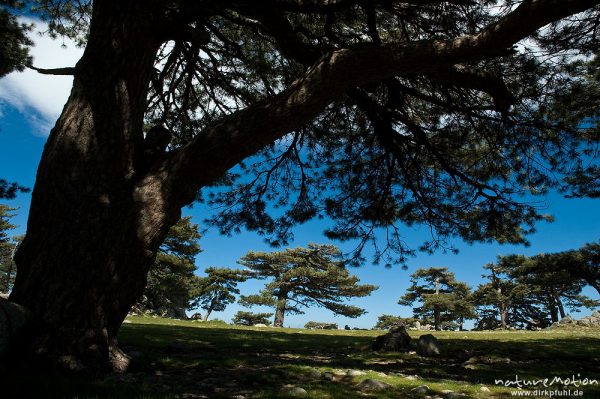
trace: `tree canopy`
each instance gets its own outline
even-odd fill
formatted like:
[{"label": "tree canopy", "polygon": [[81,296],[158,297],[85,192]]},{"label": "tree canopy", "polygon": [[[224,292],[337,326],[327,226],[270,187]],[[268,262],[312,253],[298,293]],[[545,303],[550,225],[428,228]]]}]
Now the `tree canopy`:
[{"label": "tree canopy", "polygon": [[[259,232],[275,245],[286,244],[293,237],[291,228],[312,218],[328,216],[337,222],[326,233],[331,239],[360,239],[355,256],[379,229],[388,229],[388,242],[376,250],[375,259],[401,263],[415,249],[408,247],[397,229],[401,223],[430,225],[434,234],[420,249],[431,250],[447,245],[446,237],[459,235],[466,240],[523,243],[537,221],[549,218],[528,202],[516,199],[524,194],[536,196],[558,187],[575,196],[592,196],[598,181],[598,166],[580,162],[583,157],[596,155],[598,107],[593,106],[598,88],[598,35],[593,34],[598,15],[594,0],[558,2],[550,0],[532,2],[494,1],[295,1],[269,0],[259,5],[245,1],[174,2],[157,23],[163,26],[156,40],[161,43],[150,84],[145,119],[148,124],[163,124],[172,134],[172,157],[183,160],[219,137],[215,128],[245,124],[244,141],[268,124],[268,131],[256,145],[243,145],[223,170],[209,179],[231,187],[225,194],[197,196],[223,209],[210,220],[226,234],[244,227]],[[93,2],[62,2],[43,0],[36,9],[50,21],[51,31],[85,40]],[[223,178],[224,171],[249,156],[257,155]],[[197,167],[198,158],[175,162]],[[591,60],[570,62],[577,53]],[[512,46],[526,37],[529,41],[518,47]],[[282,209],[271,213],[269,204]],[[248,120],[257,128],[248,129]]]},{"label": "tree canopy", "polygon": [[22,2],[17,0],[0,0],[0,78],[13,71],[22,71],[25,67],[31,63],[32,59],[27,48],[33,44],[31,40],[26,36],[26,32],[31,28],[28,25],[18,22],[15,13],[18,9],[22,9],[24,6]]},{"label": "tree canopy", "polygon": [[349,298],[369,296],[378,287],[366,284],[358,284],[359,280],[356,276],[351,275],[340,260],[340,253],[336,246],[330,245],[309,244],[308,248],[295,248],[277,252],[250,252],[240,259],[239,263],[248,269],[248,275],[254,278],[271,280],[259,294],[242,296],[239,302],[247,306],[264,305],[276,307],[274,326],[282,328],[285,314],[303,314],[302,308],[312,306],[323,307],[335,313],[349,317],[357,317],[365,313],[364,309],[351,305],[344,304],[343,301]]},{"label": "tree canopy", "polygon": [[268,326],[271,323],[269,319],[274,313],[255,313],[242,311],[238,311],[233,317],[232,322],[236,325],[241,325],[252,326],[258,324],[263,324]]}]

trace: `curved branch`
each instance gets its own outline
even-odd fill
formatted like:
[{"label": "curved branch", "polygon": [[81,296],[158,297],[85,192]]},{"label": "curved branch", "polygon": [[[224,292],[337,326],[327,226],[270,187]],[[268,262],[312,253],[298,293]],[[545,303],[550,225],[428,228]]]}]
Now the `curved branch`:
[{"label": "curved branch", "polygon": [[256,103],[227,117],[198,134],[189,144],[179,150],[173,151],[162,166],[169,174],[170,190],[178,207],[192,202],[199,188],[212,182],[222,176],[228,169],[272,142],[314,118],[330,104],[344,95],[349,89],[402,74],[426,73],[443,66],[450,67],[454,65],[504,55],[515,44],[549,23],[598,5],[600,0],[525,0],[515,10],[477,34],[464,36],[449,40],[436,40],[378,45],[367,44],[334,51],[323,57],[305,72],[304,76],[278,95]]}]

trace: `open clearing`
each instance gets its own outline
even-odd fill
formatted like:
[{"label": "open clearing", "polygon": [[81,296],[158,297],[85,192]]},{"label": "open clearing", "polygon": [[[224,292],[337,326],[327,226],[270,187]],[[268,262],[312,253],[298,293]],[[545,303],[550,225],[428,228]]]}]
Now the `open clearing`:
[{"label": "open clearing", "polygon": [[[143,317],[129,317],[120,334],[120,344],[135,358],[128,374],[96,377],[23,374],[5,375],[0,397],[17,398],[284,398],[296,395],[312,398],[480,398],[499,398],[512,397],[511,392],[516,389],[495,385],[495,379],[530,381],[556,377],[600,380],[600,329],[585,328],[548,330],[535,332],[518,331],[470,332],[433,332],[443,346],[443,355],[436,358],[425,358],[413,353],[380,353],[371,351],[370,344],[382,331],[335,331],[238,327],[222,324]],[[540,389],[582,391],[584,398],[600,398],[600,384],[562,386],[555,384],[550,387]],[[390,385],[379,391],[367,390],[360,383],[365,379],[377,380]],[[413,343],[425,332],[410,331]]]}]

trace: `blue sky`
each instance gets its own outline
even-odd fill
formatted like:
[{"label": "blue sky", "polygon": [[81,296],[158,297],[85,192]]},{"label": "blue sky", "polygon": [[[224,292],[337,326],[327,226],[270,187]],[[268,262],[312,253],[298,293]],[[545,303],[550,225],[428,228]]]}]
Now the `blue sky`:
[{"label": "blue sky", "polygon": [[[347,324],[352,327],[371,328],[380,314],[411,315],[411,309],[397,304],[398,299],[409,285],[409,275],[419,267],[446,266],[461,280],[475,287],[481,282],[482,266],[495,260],[497,256],[515,253],[530,255],[545,252],[554,252],[577,248],[588,242],[600,240],[600,201],[587,199],[567,199],[553,193],[545,198],[546,206],[545,212],[555,216],[555,223],[539,223],[537,232],[530,237],[531,247],[490,244],[467,245],[459,240],[452,242],[460,251],[458,255],[438,253],[432,255],[420,254],[408,261],[406,272],[397,266],[390,269],[369,264],[351,270],[364,282],[381,287],[369,297],[354,300],[353,304],[365,308],[369,313],[357,319],[335,316],[325,309],[308,308],[305,315],[286,316],[285,326],[300,327],[310,320],[335,322],[342,326]],[[30,71],[18,74],[14,73],[0,80],[0,177],[30,187],[34,185],[36,170],[47,135],[67,98],[71,83],[68,77],[43,76]],[[201,240],[203,251],[195,260],[200,274],[207,266],[220,266],[237,267],[236,261],[249,250],[271,250],[257,234],[247,232],[231,237],[220,236],[216,230],[208,230]],[[48,38],[34,37],[37,45],[33,52],[36,66],[45,68],[73,66],[82,51],[66,41],[66,48]],[[295,239],[291,246],[306,246],[309,242],[324,243],[330,242],[322,235],[323,222],[315,221],[295,229]],[[16,199],[3,202],[20,209],[13,220],[19,227],[14,234],[24,233],[31,194],[21,194]],[[428,237],[426,228],[404,228],[406,241],[415,247]],[[205,207],[197,205],[191,209],[184,209],[184,215],[192,215],[194,223],[201,224],[211,211]],[[240,286],[243,294],[256,293],[262,286],[264,281],[249,281]],[[225,312],[215,313],[211,316],[228,321],[241,307],[236,304],[228,307]],[[600,299],[594,290],[586,288],[585,293],[596,299]],[[341,245],[343,251],[350,251],[354,244]],[[585,311],[575,317],[591,312]]]}]

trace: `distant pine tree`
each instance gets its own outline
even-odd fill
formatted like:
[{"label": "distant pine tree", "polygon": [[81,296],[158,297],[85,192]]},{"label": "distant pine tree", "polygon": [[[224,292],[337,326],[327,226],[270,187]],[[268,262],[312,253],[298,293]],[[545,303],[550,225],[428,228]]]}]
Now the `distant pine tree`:
[{"label": "distant pine tree", "polygon": [[157,255],[156,260],[149,272],[147,284],[144,293],[135,306],[136,309],[175,317],[185,317],[185,310],[189,308],[197,287],[198,277],[193,274],[196,269],[195,263],[195,257],[201,250],[198,241],[201,236],[196,225],[191,223],[191,217],[184,217],[171,228]]},{"label": "distant pine tree", "polygon": [[461,327],[465,319],[475,318],[474,306],[471,302],[471,290],[466,284],[456,280],[454,274],[445,267],[439,268],[432,267],[427,269],[419,269],[411,275],[411,285],[404,296],[399,300],[399,304],[409,306],[417,302],[421,303],[420,307],[413,308],[414,316],[424,320],[433,320],[435,330],[439,330],[443,327]]},{"label": "distant pine tree", "polygon": [[359,285],[359,279],[348,272],[339,259],[340,255],[338,248],[332,245],[309,244],[308,248],[297,248],[276,252],[267,253],[263,252],[249,252],[238,262],[249,269],[249,276],[260,279],[272,279],[258,295],[241,296],[240,303],[247,306],[260,305],[272,306],[276,308],[274,326],[282,328],[285,314],[303,314],[301,308],[312,306],[324,307],[335,313],[349,317],[357,317],[365,313],[365,310],[355,306],[343,304],[343,299],[368,296],[377,286],[365,284]]},{"label": "distant pine tree", "polygon": [[235,302],[235,294],[239,294],[240,290],[236,288],[238,283],[247,280],[247,275],[242,271],[233,269],[209,267],[205,271],[206,277],[197,278],[193,302],[195,305],[205,310],[204,320],[207,321],[210,315],[213,311],[223,311],[231,303]]}]

